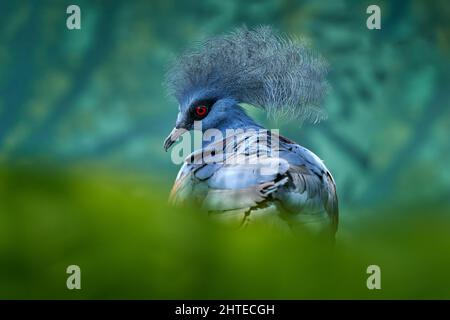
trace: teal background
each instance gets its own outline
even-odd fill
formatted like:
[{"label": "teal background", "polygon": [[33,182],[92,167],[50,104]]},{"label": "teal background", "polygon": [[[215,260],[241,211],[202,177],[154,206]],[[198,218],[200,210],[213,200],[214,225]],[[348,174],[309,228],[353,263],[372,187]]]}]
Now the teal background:
[{"label": "teal background", "polygon": [[[0,8],[0,298],[224,298],[306,298],[310,297],[377,298],[449,298],[449,253],[448,216],[450,184],[449,104],[450,6],[448,1],[375,1],[381,8],[382,30],[368,30],[366,25],[368,1],[180,1],[76,1],[81,8],[82,30],[67,30],[66,23],[68,1],[1,1]],[[322,260],[330,255],[315,246],[300,245],[261,230],[235,235],[201,220],[195,208],[176,210],[164,204],[178,169],[161,146],[174,124],[178,104],[166,95],[161,84],[170,59],[194,42],[244,25],[251,27],[266,23],[285,33],[306,37],[330,64],[329,82],[331,89],[324,103],[329,119],[318,124],[280,123],[266,119],[257,109],[248,111],[262,122],[317,153],[333,173],[340,197],[341,219],[337,252],[332,262]],[[376,293],[365,288],[365,267],[373,262],[386,271],[386,287]],[[65,266],[79,263],[83,271],[83,291],[76,292],[65,289]],[[331,271],[334,281],[323,277]]]}]

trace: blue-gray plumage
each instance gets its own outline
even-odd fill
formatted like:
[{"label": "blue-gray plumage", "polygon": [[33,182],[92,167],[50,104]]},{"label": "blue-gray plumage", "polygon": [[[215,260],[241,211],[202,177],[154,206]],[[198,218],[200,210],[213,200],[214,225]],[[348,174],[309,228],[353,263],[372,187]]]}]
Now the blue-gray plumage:
[{"label": "blue-gray plumage", "polygon": [[[263,128],[247,115],[240,104],[244,103],[266,110],[269,115],[302,119],[320,120],[324,115],[320,103],[326,90],[326,68],[324,60],[313,53],[303,42],[279,36],[269,26],[255,29],[242,28],[230,34],[213,38],[186,52],[174,62],[167,75],[166,83],[170,93],[176,97],[179,103],[179,112],[175,127],[165,142],[165,150],[169,148],[184,131],[193,129],[194,121],[201,121],[203,131],[217,128],[225,137],[228,129],[241,129],[245,132],[255,132],[250,136],[237,133],[231,138],[233,155],[224,152],[231,139],[203,143],[202,148],[187,157],[177,177],[170,198],[175,203],[195,201],[215,217],[244,226],[255,221],[262,220],[287,228],[305,226],[326,231],[334,235],[338,221],[338,207],[336,189],[332,176],[323,163],[314,153],[279,135],[272,135],[272,139],[278,139],[278,144],[266,143],[262,154],[261,138],[257,132]],[[201,161],[211,150],[223,152],[223,157],[213,162]],[[269,165],[272,171],[262,171]],[[256,162],[248,161],[256,158]],[[229,159],[241,160],[233,162]]]}]

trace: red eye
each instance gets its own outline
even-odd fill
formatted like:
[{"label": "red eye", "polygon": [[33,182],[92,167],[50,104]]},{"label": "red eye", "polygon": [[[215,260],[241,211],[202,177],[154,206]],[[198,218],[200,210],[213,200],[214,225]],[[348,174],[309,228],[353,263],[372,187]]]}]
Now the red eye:
[{"label": "red eye", "polygon": [[207,107],[202,105],[198,106],[195,107],[195,112],[198,117],[203,118],[207,113]]}]

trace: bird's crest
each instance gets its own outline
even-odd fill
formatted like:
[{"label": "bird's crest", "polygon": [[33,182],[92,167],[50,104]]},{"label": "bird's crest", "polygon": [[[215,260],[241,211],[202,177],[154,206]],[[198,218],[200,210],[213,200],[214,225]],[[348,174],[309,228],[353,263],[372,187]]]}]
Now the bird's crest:
[{"label": "bird's crest", "polygon": [[264,26],[253,29],[240,28],[231,33],[211,38],[186,51],[173,62],[167,74],[165,83],[170,93],[175,96],[180,103],[195,91],[202,90],[219,98],[232,97],[240,103],[245,103],[264,109],[270,117],[279,118],[287,118],[306,119],[317,121],[325,118],[325,113],[320,106],[327,89],[326,77],[327,65],[323,58],[311,50],[304,40],[277,34],[271,27]]}]

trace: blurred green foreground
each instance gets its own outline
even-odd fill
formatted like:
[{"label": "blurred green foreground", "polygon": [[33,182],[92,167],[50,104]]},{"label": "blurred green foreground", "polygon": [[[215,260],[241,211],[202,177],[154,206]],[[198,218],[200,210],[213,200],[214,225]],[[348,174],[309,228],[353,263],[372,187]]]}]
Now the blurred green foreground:
[{"label": "blurred green foreground", "polygon": [[[379,212],[367,212],[360,210],[345,213],[358,221],[357,231],[347,232],[343,218],[335,249],[331,252],[315,241],[305,238],[296,238],[257,228],[239,231],[216,225],[190,208],[174,209],[166,206],[167,190],[155,181],[138,182],[128,177],[112,177],[97,170],[49,171],[33,171],[17,168],[0,170],[0,299],[26,298],[91,299],[230,298],[234,299],[255,298],[261,299],[350,298],[376,299],[381,298],[450,298],[450,217],[443,214],[449,210],[436,204]],[[66,285],[66,267],[72,264],[81,266],[81,290],[67,290]],[[373,263],[381,267],[381,290],[368,290],[366,286],[366,268]]]}]

